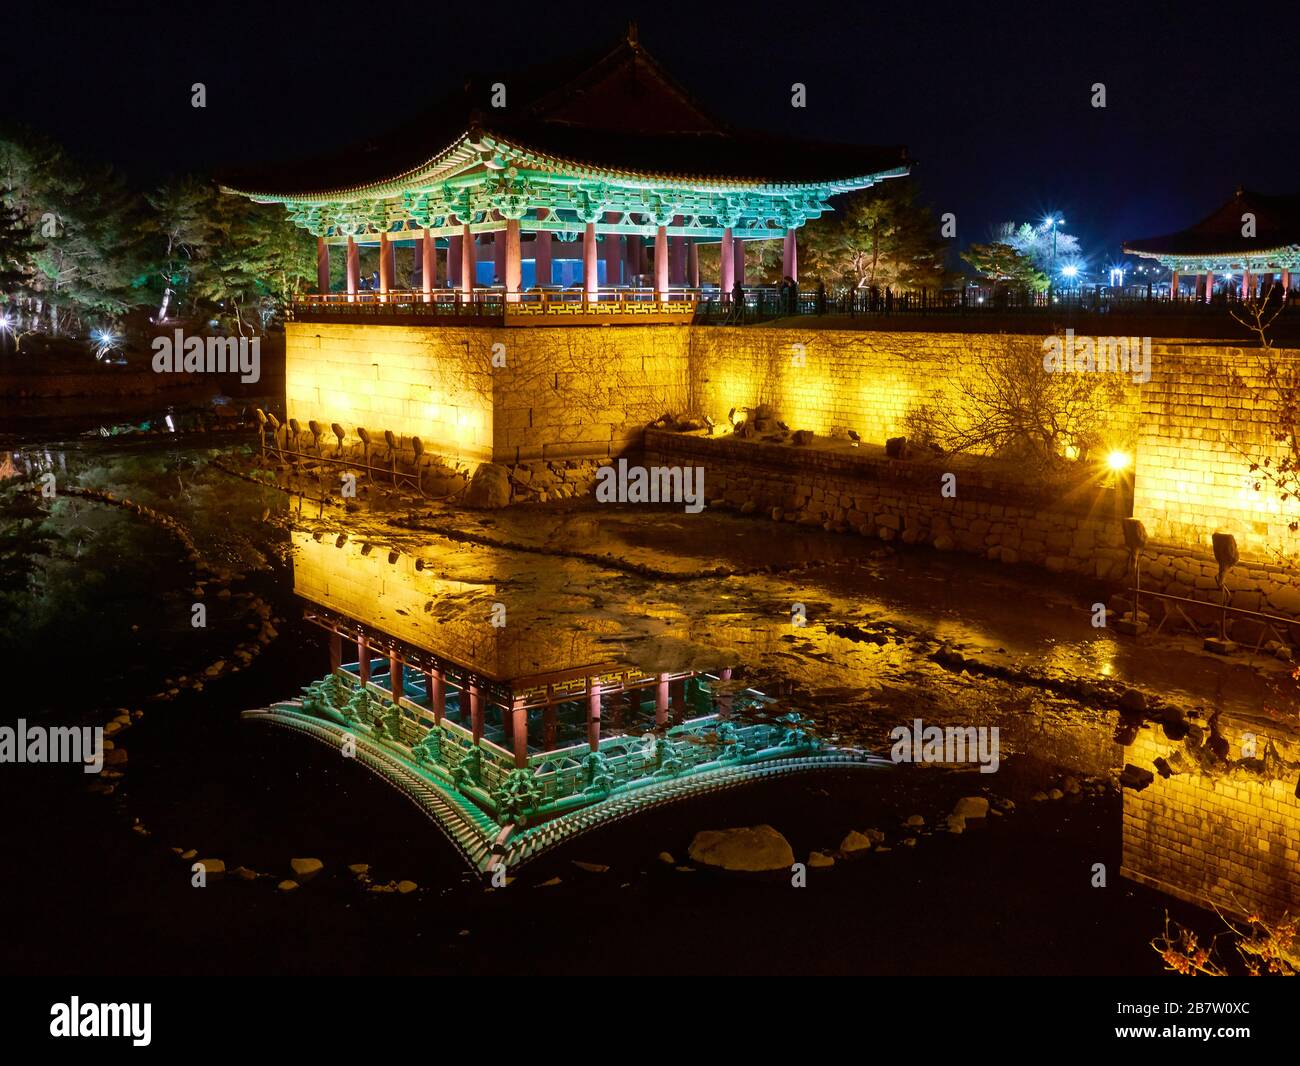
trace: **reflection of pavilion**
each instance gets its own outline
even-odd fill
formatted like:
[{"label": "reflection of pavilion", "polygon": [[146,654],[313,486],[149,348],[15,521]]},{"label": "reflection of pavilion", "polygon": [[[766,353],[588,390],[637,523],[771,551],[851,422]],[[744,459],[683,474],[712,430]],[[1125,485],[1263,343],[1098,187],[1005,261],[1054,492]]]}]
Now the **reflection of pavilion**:
[{"label": "reflection of pavilion", "polygon": [[337,745],[355,744],[356,758],[420,805],[480,870],[501,862],[517,865],[578,832],[653,805],[767,776],[832,765],[864,765],[875,761],[825,749],[795,715],[778,718],[764,714],[765,696],[730,685],[729,672],[650,672],[607,660],[591,634],[568,635],[562,650],[545,642],[525,621],[492,627],[492,601],[470,587],[436,577],[416,560],[358,543],[297,533],[295,537],[295,590],[309,601],[307,617],[329,632],[332,673],[307,688],[302,701],[245,713]]}]

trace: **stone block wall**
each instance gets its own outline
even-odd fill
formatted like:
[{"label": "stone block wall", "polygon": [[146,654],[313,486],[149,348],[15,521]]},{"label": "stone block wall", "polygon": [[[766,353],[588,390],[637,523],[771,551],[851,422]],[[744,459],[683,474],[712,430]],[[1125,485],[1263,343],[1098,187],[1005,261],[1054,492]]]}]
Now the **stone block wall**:
[{"label": "stone block wall", "polygon": [[[1170,741],[1159,728],[1144,727],[1126,754],[1126,761],[1148,769],[1159,756],[1182,770],[1165,779],[1159,775],[1143,790],[1124,789],[1122,875],[1201,906],[1212,905],[1236,917],[1255,912],[1275,917],[1300,910],[1300,801],[1294,795],[1294,770],[1283,776],[1266,771],[1265,751],[1270,745],[1291,762],[1300,757],[1290,733],[1241,720],[1220,721],[1220,730],[1229,747],[1229,763],[1211,771],[1175,757],[1185,742]],[[1242,764],[1242,732],[1254,731],[1259,763],[1249,766]]]}]

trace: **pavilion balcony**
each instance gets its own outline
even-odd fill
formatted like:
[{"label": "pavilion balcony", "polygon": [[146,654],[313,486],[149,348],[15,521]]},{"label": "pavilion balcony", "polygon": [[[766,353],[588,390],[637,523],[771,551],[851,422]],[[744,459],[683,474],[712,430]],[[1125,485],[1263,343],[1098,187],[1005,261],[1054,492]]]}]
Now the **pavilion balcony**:
[{"label": "pavilion balcony", "polygon": [[305,294],[295,297],[290,309],[291,320],[303,322],[418,323],[498,326],[507,325],[551,325],[607,323],[648,324],[685,324],[694,320],[701,298],[701,290],[678,288],[661,291],[651,288],[601,288],[593,294],[581,289],[532,289],[510,294],[500,288],[484,288],[466,292],[454,289],[369,291],[354,293]]}]

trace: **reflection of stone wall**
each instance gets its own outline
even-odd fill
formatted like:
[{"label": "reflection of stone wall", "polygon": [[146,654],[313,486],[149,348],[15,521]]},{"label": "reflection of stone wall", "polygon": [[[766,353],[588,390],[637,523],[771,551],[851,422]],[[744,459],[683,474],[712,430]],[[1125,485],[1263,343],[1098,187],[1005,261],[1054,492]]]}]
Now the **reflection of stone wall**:
[{"label": "reflection of stone wall", "polygon": [[[1122,875],[1201,906],[1211,904],[1240,916],[1256,910],[1271,916],[1300,913],[1300,801],[1295,798],[1295,771],[1273,781],[1238,768],[1232,774],[1179,773],[1165,780],[1158,775],[1143,791],[1124,790]],[[1254,729],[1258,752],[1262,756],[1270,740],[1293,762],[1300,754],[1294,742],[1274,727],[1254,726],[1239,721],[1221,726],[1233,759],[1241,758],[1242,729]],[[1150,770],[1157,756],[1168,758],[1183,745],[1167,739],[1158,728],[1144,728],[1126,753],[1127,761]]]}]

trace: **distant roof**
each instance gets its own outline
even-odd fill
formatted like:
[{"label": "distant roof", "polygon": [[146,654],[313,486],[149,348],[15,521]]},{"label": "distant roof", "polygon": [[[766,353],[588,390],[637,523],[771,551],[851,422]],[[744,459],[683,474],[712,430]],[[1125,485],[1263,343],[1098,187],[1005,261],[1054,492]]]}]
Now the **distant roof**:
[{"label": "distant roof", "polygon": [[[322,158],[223,174],[222,185],[257,198],[392,195],[396,183],[440,180],[440,169],[465,170],[466,149],[488,143],[600,175],[707,184],[806,185],[845,182],[908,167],[905,148],[838,144],[780,137],[734,129],[712,115],[639,44],[634,27],[615,47],[518,72],[476,77],[467,82],[463,91],[441,101],[404,127]],[[492,108],[493,85],[504,85],[508,107]]]},{"label": "distant roof", "polygon": [[[1234,197],[1200,222],[1176,233],[1124,242],[1123,249],[1127,253],[1152,257],[1238,256],[1261,253],[1300,244],[1300,195],[1272,196],[1238,188]],[[1247,213],[1254,216],[1254,236],[1243,236]]]}]

